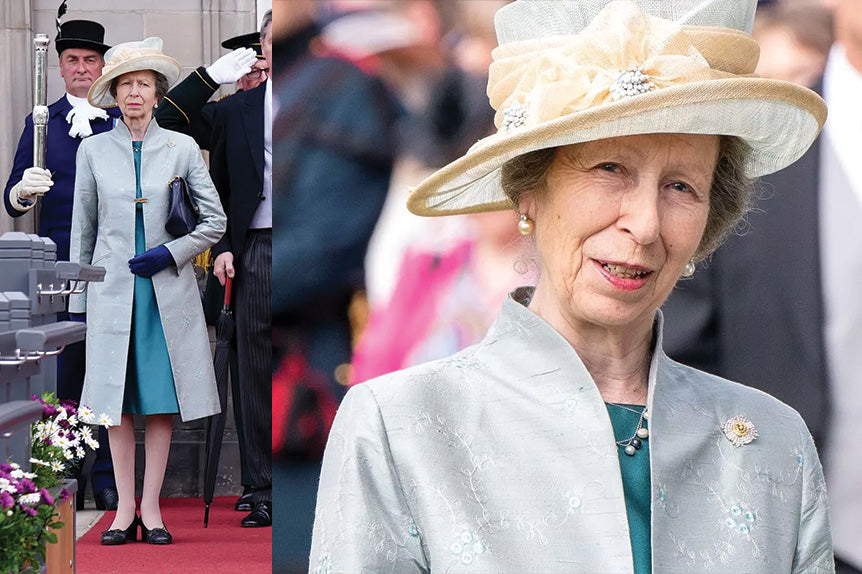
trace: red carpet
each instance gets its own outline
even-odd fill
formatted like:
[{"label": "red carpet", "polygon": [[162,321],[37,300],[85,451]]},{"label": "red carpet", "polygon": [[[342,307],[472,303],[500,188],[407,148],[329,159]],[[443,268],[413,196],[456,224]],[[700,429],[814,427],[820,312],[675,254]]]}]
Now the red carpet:
[{"label": "red carpet", "polygon": [[270,574],[272,570],[272,528],[241,528],[240,521],[245,514],[233,511],[234,497],[219,497],[214,500],[210,510],[209,528],[203,529],[204,505],[201,498],[162,499],[161,506],[163,519],[173,538],[173,545],[159,546],[137,542],[119,546],[100,546],[100,533],[110,527],[114,514],[108,511],[77,543],[77,574]]}]

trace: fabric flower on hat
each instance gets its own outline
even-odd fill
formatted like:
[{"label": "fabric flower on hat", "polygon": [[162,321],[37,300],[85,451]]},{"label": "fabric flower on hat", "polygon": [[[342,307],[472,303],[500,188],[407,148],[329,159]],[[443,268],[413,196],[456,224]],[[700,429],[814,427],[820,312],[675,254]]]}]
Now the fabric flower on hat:
[{"label": "fabric flower on hat", "polygon": [[646,14],[638,5],[624,0],[609,3],[581,33],[573,36],[559,36],[505,44],[493,51],[494,60],[489,69],[489,94],[491,105],[497,110],[496,125],[501,129],[507,109],[523,105],[526,109],[526,126],[545,122],[583,110],[611,103],[627,96],[625,86],[635,85],[634,94],[692,82],[730,76],[725,72],[711,69],[709,63],[692,43],[681,25]]}]

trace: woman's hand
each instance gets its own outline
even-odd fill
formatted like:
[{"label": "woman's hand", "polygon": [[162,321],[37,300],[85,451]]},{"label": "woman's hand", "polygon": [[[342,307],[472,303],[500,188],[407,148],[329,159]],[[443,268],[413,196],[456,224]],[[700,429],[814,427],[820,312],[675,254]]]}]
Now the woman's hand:
[{"label": "woman's hand", "polygon": [[132,273],[140,277],[149,278],[174,262],[169,250],[163,245],[148,250],[134,257],[128,261],[129,266]]},{"label": "woman's hand", "polygon": [[225,252],[218,255],[214,261],[213,268],[213,273],[223,287],[225,285],[226,277],[230,277],[233,278],[235,272],[233,263],[234,259],[232,252]]}]

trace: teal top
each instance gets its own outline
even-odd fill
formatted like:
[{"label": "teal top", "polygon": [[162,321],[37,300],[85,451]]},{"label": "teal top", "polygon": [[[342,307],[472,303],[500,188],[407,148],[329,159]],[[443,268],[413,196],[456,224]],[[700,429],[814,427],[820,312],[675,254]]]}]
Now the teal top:
[{"label": "teal top", "polygon": [[[179,413],[179,408],[171,365],[152,280],[136,275],[134,285],[133,319],[126,373],[126,379],[122,413],[156,414]],[[136,255],[146,251],[143,204],[139,202],[136,206],[135,235]],[[142,141],[132,141],[136,179],[136,198],[142,198],[141,179],[141,155]]]},{"label": "teal top", "polygon": [[[631,456],[624,453],[624,446],[618,446],[620,464],[635,574],[651,574],[651,500],[649,438],[642,440],[640,448]],[[635,434],[641,414],[645,407],[641,405],[619,405],[606,403],[614,431],[615,440],[627,442]],[[642,427],[647,429],[647,421],[645,417]]]}]

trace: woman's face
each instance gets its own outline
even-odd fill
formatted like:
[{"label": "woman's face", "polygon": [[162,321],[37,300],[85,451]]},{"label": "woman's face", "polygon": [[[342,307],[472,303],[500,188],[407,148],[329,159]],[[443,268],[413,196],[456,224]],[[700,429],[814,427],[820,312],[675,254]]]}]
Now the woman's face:
[{"label": "woman's face", "polygon": [[151,69],[126,73],[120,76],[116,88],[116,100],[125,119],[141,119],[150,120],[154,106],[157,102],[156,93],[156,75]]},{"label": "woman's face", "polygon": [[540,278],[533,301],[542,301],[574,329],[585,326],[614,327],[629,326],[638,319],[651,326],[654,312],[665,300],[699,245],[707,222],[711,184],[719,149],[719,136],[651,134],[608,139],[559,148],[548,174],[546,188],[523,200],[520,207],[535,223],[535,238],[540,260]]}]

